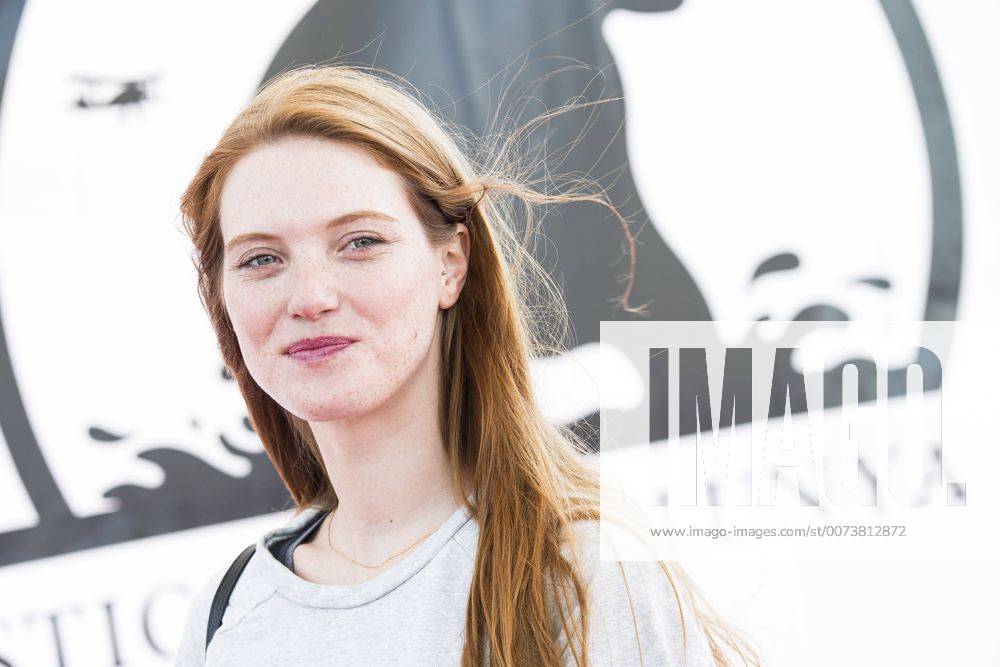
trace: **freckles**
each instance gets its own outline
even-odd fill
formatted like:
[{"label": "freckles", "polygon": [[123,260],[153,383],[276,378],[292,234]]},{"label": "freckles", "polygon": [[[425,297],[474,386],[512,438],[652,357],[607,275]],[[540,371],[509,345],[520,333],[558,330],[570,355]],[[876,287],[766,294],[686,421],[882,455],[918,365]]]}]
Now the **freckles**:
[{"label": "freckles", "polygon": [[266,340],[274,322],[280,315],[280,308],[277,302],[269,295],[260,291],[234,289],[229,292],[227,303],[227,312],[239,337],[247,344],[257,345]]}]

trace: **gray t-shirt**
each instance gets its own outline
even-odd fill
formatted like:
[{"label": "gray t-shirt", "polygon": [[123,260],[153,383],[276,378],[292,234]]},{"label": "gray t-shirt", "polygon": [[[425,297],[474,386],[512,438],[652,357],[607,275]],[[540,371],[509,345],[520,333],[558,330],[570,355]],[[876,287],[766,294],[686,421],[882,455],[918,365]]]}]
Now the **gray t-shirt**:
[{"label": "gray t-shirt", "polygon": [[[292,550],[318,528],[326,512],[312,507],[291,518],[285,525],[264,534],[235,587],[221,624],[205,654],[206,628],[212,597],[230,563],[220,566],[196,593],[187,615],[175,662],[178,666],[319,665],[459,665],[463,647],[466,609],[478,539],[478,523],[461,506],[434,532],[405,557],[370,581],[349,585],[323,585],[303,580],[292,571]],[[683,608],[687,637],[687,660],[685,664],[679,610],[670,584],[655,562],[600,562],[596,521],[580,532],[584,581],[589,584],[591,617],[589,647],[591,665],[644,665],[705,667],[714,665],[706,640],[687,607]],[[569,649],[564,653],[564,665],[576,664]],[[553,615],[553,628],[559,632],[558,616]],[[619,564],[627,575],[627,587]]]}]

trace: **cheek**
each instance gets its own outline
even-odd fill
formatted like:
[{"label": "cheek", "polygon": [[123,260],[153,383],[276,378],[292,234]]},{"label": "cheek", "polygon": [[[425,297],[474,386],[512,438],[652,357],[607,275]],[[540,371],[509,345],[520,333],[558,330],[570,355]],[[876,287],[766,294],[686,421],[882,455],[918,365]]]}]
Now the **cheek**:
[{"label": "cheek", "polygon": [[427,280],[424,273],[412,269],[407,271],[396,271],[390,276],[371,284],[369,289],[358,295],[362,298],[357,308],[364,311],[364,316],[376,329],[381,348],[386,355],[400,359],[413,359],[425,355],[432,338],[438,309],[438,293],[435,284]]},{"label": "cheek", "polygon": [[258,349],[267,341],[274,319],[275,308],[271,305],[274,300],[267,295],[267,290],[240,285],[236,283],[224,284],[224,298],[228,314],[240,344],[241,349],[248,364]]}]

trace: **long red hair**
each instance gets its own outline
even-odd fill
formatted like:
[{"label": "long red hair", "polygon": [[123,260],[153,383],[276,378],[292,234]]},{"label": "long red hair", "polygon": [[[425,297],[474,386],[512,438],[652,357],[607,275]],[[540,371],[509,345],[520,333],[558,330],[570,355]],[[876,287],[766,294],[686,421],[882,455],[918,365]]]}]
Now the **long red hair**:
[{"label": "long red hair", "polygon": [[[442,434],[452,465],[457,489],[468,479],[474,489],[468,508],[480,527],[479,542],[468,604],[463,665],[481,665],[487,652],[494,666],[559,665],[563,651],[570,650],[579,665],[587,665],[588,596],[573,555],[572,526],[599,518],[600,474],[586,462],[587,446],[569,429],[548,424],[536,404],[529,375],[529,358],[564,352],[568,318],[557,287],[534,260],[526,242],[532,232],[531,205],[587,200],[615,213],[633,250],[627,223],[604,197],[579,181],[556,195],[533,190],[518,174],[510,143],[493,145],[478,165],[460,149],[462,133],[429,110],[401,79],[343,65],[298,67],[272,79],[233,120],[204,159],[180,200],[184,227],[194,246],[200,297],[214,327],[223,359],[243,395],[254,428],[300,512],[305,507],[336,508],[337,500],[309,425],[279,405],[257,385],[245,366],[221,293],[223,247],[219,221],[219,201],[223,183],[235,163],[254,148],[292,134],[352,142],[404,178],[408,196],[432,244],[449,239],[457,222],[466,223],[472,240],[468,275],[458,302],[446,312],[442,322],[440,396]],[[714,614],[676,562],[661,562],[662,571],[705,635],[719,665],[730,665],[729,653],[760,663],[746,641]],[[512,227],[514,200],[527,204],[522,235]],[[552,614],[556,612],[569,642],[561,648],[552,633]],[[642,312],[628,304],[633,269],[620,305],[629,312]],[[564,611],[579,608],[579,617]]]}]

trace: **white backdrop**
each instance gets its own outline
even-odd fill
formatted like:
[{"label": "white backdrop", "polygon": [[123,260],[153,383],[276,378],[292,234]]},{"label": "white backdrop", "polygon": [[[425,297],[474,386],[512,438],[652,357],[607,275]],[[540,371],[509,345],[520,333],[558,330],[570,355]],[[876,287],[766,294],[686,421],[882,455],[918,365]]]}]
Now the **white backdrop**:
[{"label": "white backdrop", "polygon": [[[260,472],[263,448],[243,422],[246,411],[233,383],[222,377],[215,340],[197,297],[188,248],[178,229],[177,199],[200,158],[253,93],[289,34],[316,4],[313,0],[134,3],[101,0],[83,3],[50,0],[5,6],[0,21],[13,32],[0,112],[0,319],[11,380],[0,396],[0,575],[0,665],[169,664],[192,591],[264,531],[287,520],[273,494],[237,518],[200,525],[175,473],[199,462],[233,483],[228,504],[242,504],[256,486],[239,493],[239,481]],[[624,92],[628,158],[637,193],[655,231],[689,273],[714,320],[790,319],[818,302],[858,319],[921,319],[931,298],[936,245],[955,241],[934,236],[932,170],[917,98],[884,8],[908,3],[869,0],[689,0],[673,11],[637,11],[624,2],[602,15],[597,30],[617,64]],[[717,609],[757,638],[770,665],[1000,665],[993,602],[1000,592],[996,563],[689,565]],[[914,0],[913,5],[932,51],[953,131],[961,196],[960,257],[950,256],[959,291],[953,306],[958,319],[995,319],[1000,311],[1000,224],[1000,101],[996,73],[1000,5],[992,0]],[[596,390],[584,380],[596,364],[593,340],[583,342],[567,359],[538,361],[534,367],[547,415],[568,423],[598,410]],[[62,504],[47,507],[36,473],[27,474],[26,432],[38,451],[31,469],[45,468]],[[170,513],[169,526],[145,509],[107,521],[145,491]],[[795,267],[753,279],[759,266],[777,256]],[[76,534],[59,516],[93,520]],[[738,342],[746,331],[722,330],[723,340]],[[993,439],[984,419],[983,444]]]}]

